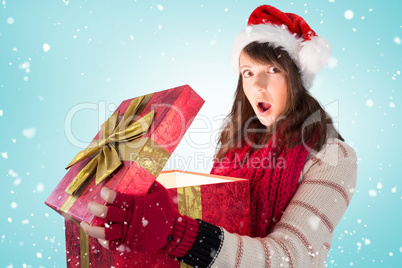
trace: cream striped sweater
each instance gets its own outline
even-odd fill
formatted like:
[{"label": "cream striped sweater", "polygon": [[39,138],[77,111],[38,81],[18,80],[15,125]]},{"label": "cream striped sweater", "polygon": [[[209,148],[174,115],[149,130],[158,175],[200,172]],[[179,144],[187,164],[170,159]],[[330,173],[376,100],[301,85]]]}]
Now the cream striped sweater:
[{"label": "cream striped sweater", "polygon": [[324,267],[331,243],[335,227],[339,223],[349,204],[355,189],[357,173],[357,159],[354,150],[345,143],[337,139],[329,139],[322,150],[307,160],[299,180],[300,186],[285,211],[280,221],[276,225],[273,232],[264,238],[253,238],[230,233],[223,229],[223,243],[211,266],[215,268],[236,267],[251,267],[255,268],[262,267]]}]

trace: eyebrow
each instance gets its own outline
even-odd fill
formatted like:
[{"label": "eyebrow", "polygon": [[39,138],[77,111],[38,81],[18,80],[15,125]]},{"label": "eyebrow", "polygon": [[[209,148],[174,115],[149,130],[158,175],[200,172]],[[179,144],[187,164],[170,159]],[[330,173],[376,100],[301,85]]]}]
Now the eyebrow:
[{"label": "eyebrow", "polygon": [[[270,67],[275,67],[281,69],[279,70],[283,70],[279,65],[272,63],[264,63],[260,65],[268,65]],[[242,65],[239,67],[239,71],[240,70],[244,68],[251,68],[254,66],[252,65],[244,64],[246,65]]]},{"label": "eyebrow", "polygon": [[241,65],[239,69],[246,68],[244,67],[251,68],[251,65],[242,65],[242,67]]}]

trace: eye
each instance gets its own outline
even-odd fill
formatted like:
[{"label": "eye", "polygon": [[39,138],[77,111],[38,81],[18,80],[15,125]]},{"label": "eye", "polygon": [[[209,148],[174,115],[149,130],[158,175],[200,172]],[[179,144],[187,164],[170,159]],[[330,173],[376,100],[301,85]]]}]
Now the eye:
[{"label": "eye", "polygon": [[274,74],[275,73],[279,73],[280,71],[280,69],[274,66],[275,67],[270,67],[268,72]]},{"label": "eye", "polygon": [[247,78],[251,77],[253,74],[251,71],[247,70],[243,71],[243,76]]}]

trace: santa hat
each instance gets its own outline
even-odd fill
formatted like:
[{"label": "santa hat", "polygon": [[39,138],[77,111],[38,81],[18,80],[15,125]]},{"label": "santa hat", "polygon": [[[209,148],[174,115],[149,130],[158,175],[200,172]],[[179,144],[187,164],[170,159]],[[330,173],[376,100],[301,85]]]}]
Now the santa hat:
[{"label": "santa hat", "polygon": [[295,14],[289,13],[284,13],[274,7],[267,5],[262,5],[254,10],[250,16],[248,22],[248,26],[235,39],[232,50],[232,64],[234,69],[238,72],[240,54],[243,48],[249,44],[256,41],[260,43],[268,42],[274,47],[279,47],[288,53],[299,69],[304,86],[307,90],[311,88],[315,77],[315,73],[324,67],[327,63],[329,59],[331,50],[329,43],[323,37],[319,37],[310,27],[303,18]]}]

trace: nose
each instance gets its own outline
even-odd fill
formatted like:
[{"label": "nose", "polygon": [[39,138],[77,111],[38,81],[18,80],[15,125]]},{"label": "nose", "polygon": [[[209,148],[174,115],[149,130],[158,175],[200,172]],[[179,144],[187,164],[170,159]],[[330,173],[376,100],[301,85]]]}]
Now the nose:
[{"label": "nose", "polygon": [[253,84],[254,88],[261,92],[266,91],[268,87],[269,81],[268,83],[268,78],[264,72],[259,72],[255,74],[254,82]]}]

